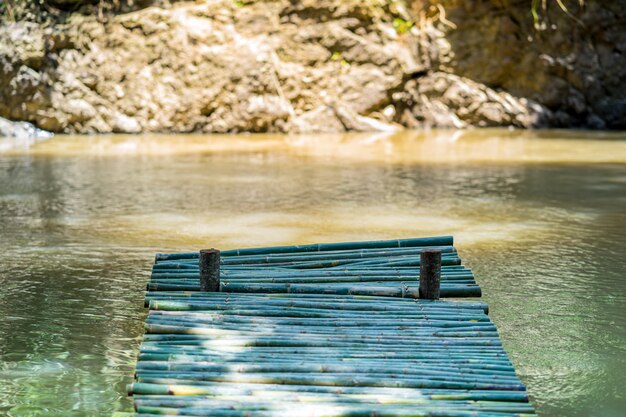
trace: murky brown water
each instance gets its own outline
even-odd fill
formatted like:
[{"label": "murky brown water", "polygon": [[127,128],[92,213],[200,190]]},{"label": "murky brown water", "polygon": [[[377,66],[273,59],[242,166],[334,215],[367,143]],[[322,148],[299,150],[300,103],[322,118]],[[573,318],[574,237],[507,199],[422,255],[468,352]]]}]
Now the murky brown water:
[{"label": "murky brown water", "polygon": [[109,416],[113,410],[129,410],[131,402],[125,397],[125,384],[130,382],[144,317],[142,297],[154,251],[195,250],[203,246],[224,247],[454,234],[463,259],[474,269],[506,346],[543,417],[626,416],[626,134],[548,131],[539,133],[480,129],[471,132],[439,131],[395,135],[269,136],[161,136],[59,137],[26,150],[0,141],[0,416]]}]

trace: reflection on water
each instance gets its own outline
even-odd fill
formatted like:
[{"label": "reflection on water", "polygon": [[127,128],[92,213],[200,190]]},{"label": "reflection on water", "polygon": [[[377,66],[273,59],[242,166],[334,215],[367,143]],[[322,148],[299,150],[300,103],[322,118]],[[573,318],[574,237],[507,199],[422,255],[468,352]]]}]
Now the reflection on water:
[{"label": "reflection on water", "polygon": [[370,162],[440,164],[479,162],[540,163],[626,163],[626,145],[623,134],[606,132],[556,131],[541,131],[533,132],[518,130],[482,129],[451,131],[405,131],[397,133],[377,133],[279,136],[275,135],[184,135],[116,135],[87,138],[83,137],[61,136],[26,150],[22,147],[11,149],[0,149],[5,155],[85,156],[121,156],[136,155],[147,156],[198,155],[239,152],[244,153],[275,153],[309,159],[330,158],[353,162]]},{"label": "reflection on water", "polygon": [[445,234],[454,234],[466,263],[473,267],[507,347],[542,416],[622,416],[626,406],[626,303],[626,136],[578,133],[552,131],[537,133],[490,130],[469,132],[444,131],[395,135],[183,137],[157,136],[84,138],[58,137],[27,150],[13,150],[0,156],[0,416],[103,416],[131,407],[123,386],[131,381],[136,351],[143,328],[143,292],[152,253],[159,250],[195,250],[202,246],[222,247]]}]

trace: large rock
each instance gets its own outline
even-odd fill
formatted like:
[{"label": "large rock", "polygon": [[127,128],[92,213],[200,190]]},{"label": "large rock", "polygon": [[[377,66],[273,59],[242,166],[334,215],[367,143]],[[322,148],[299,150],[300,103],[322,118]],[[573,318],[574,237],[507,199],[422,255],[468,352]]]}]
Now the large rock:
[{"label": "large rock", "polygon": [[327,133],[340,132],[345,130],[345,127],[337,116],[332,107],[326,105],[322,105],[291,120],[291,126],[289,127],[289,131],[300,133]]},{"label": "large rock", "polygon": [[[410,124],[414,127],[440,127],[463,128],[471,126],[485,127],[504,126],[510,126],[526,128],[542,126],[552,117],[549,110],[539,104],[523,99],[518,99],[508,93],[494,90],[484,85],[463,77],[443,72],[436,72],[414,80],[409,81],[406,90],[411,92],[410,103],[410,114],[405,113],[405,124]],[[416,120],[410,121],[411,116]]]},{"label": "large rock", "polygon": [[51,133],[37,128],[32,124],[25,122],[14,122],[1,117],[0,118],[0,137],[6,137],[22,141],[29,142],[39,140],[48,139],[54,135]]},{"label": "large rock", "polygon": [[[582,8],[574,2],[567,3],[571,14],[564,13],[555,2],[547,2],[547,10],[539,10],[539,20],[536,25],[530,12],[530,2],[502,2],[479,0],[437,0],[437,4],[445,9],[446,23],[440,21],[436,26],[440,33],[439,40],[445,43],[449,53],[438,54],[436,65],[494,89],[506,91],[515,97],[522,97],[544,105],[554,116],[547,121],[554,126],[577,126],[595,128],[626,128],[626,32],[623,27],[626,16],[626,0],[599,2],[585,2]],[[427,8],[427,0],[414,1],[417,7]]]}]

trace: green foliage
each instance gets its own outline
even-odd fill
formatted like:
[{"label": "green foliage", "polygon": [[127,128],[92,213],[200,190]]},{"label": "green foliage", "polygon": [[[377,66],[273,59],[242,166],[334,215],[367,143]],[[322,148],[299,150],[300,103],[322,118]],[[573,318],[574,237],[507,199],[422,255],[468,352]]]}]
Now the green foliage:
[{"label": "green foliage", "polygon": [[3,20],[7,19],[11,21],[21,20],[20,19],[25,12],[30,11],[33,7],[37,7],[41,4],[42,0],[33,0],[29,1],[23,0],[0,0],[0,16]]},{"label": "green foliage", "polygon": [[8,3],[8,0],[0,0],[0,16],[5,17],[3,16],[7,16],[11,20],[15,20],[12,4]]},{"label": "green foliage", "polygon": [[[534,22],[535,28],[542,29],[543,27],[541,20],[540,12],[547,13],[548,4],[548,0],[532,0],[531,7],[531,12]],[[571,18],[581,25],[583,25],[582,21],[581,21],[572,14],[566,6],[563,0],[554,0],[560,9]],[[581,8],[585,5],[584,0],[578,0],[578,4]]]},{"label": "green foliage", "polygon": [[397,17],[393,19],[393,26],[397,33],[401,33],[400,34],[408,32],[414,25],[414,23],[413,22],[409,20],[405,20],[399,17]]}]

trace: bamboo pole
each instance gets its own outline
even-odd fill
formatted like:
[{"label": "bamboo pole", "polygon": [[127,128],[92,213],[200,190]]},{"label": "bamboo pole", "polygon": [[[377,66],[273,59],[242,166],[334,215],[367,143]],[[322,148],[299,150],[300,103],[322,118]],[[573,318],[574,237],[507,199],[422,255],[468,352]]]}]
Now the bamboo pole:
[{"label": "bamboo pole", "polygon": [[241,393],[251,395],[255,393],[263,394],[268,393],[283,393],[290,396],[295,392],[314,394],[332,394],[339,393],[347,395],[392,395],[398,398],[417,398],[432,399],[439,398],[443,400],[470,401],[504,401],[525,402],[529,400],[526,393],[522,391],[501,391],[491,390],[487,391],[481,390],[470,391],[462,390],[426,389],[384,388],[341,387],[339,392],[335,387],[319,386],[305,386],[268,384],[261,386],[254,384],[239,384],[229,383],[188,386],[181,384],[174,385],[150,383],[135,383],[129,385],[128,390],[131,395],[170,395],[175,397],[184,396],[190,396],[207,395],[211,397],[233,393]]},{"label": "bamboo pole", "polygon": [[[224,251],[222,255],[227,257],[232,256],[253,255],[279,253],[308,252],[318,252],[322,251],[382,248],[425,246],[450,246],[454,243],[452,236],[441,236],[435,237],[403,239],[374,241],[330,243],[266,247],[239,249]],[[158,260],[168,260],[198,258],[198,253],[192,253],[166,254],[157,254]]]},{"label": "bamboo pole", "polygon": [[[406,284],[402,282],[395,286],[385,286],[380,283],[375,286],[360,286],[338,283],[332,283],[323,285],[307,284],[292,284],[288,283],[282,284],[260,284],[256,285],[225,282],[219,287],[221,292],[266,293],[315,294],[320,293],[340,295],[387,296],[385,297],[418,298],[418,289],[417,284]],[[481,291],[479,285],[465,284],[447,284],[442,286],[440,292],[442,297],[481,297]],[[174,290],[185,291],[199,291],[199,284],[183,283],[155,283],[147,284],[148,291],[170,291]]]}]

